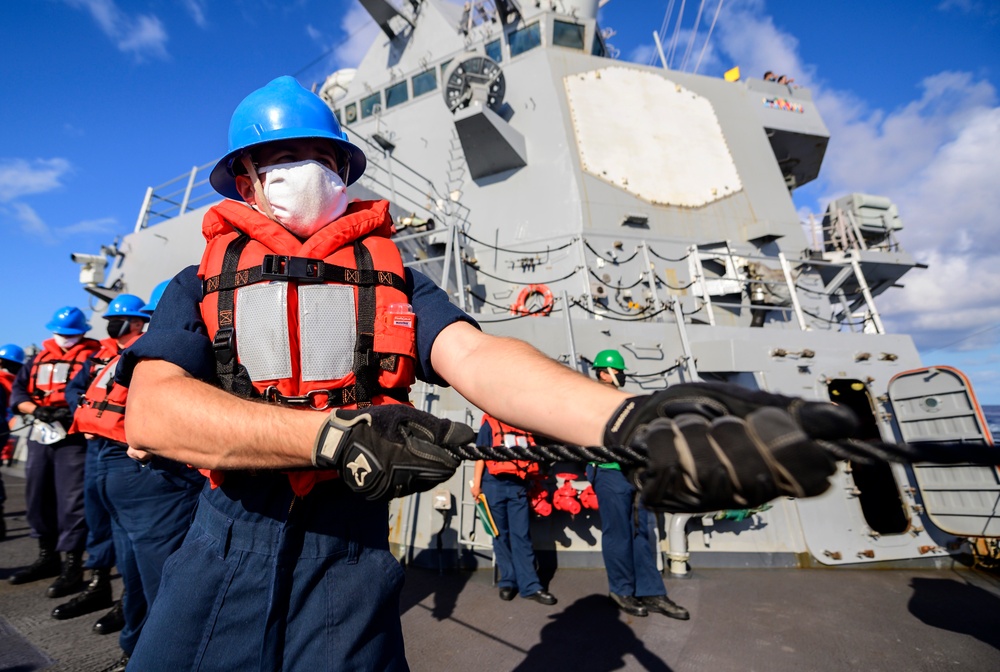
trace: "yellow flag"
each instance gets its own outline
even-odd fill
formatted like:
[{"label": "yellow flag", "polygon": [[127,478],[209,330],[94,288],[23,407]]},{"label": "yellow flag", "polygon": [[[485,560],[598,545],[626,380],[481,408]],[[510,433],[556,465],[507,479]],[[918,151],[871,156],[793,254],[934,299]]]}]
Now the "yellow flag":
[{"label": "yellow flag", "polygon": [[734,82],[740,80],[740,73],[739,66],[736,66],[729,70],[724,73],[724,77],[725,81],[730,82]]}]

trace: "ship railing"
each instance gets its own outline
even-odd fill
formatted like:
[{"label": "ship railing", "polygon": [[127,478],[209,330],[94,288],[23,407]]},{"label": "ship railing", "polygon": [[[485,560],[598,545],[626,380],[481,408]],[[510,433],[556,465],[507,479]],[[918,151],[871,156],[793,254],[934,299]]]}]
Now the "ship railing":
[{"label": "ship railing", "polygon": [[867,240],[853,213],[838,208],[830,219],[830,225],[824,227],[812,213],[808,218],[808,226],[812,234],[811,249],[819,252],[863,250],[873,250],[887,252],[901,251],[901,247],[893,229],[889,227],[879,231],[879,238],[875,240]]},{"label": "ship railing", "polygon": [[[473,258],[463,258],[462,264],[449,252],[448,261],[454,261],[460,300],[468,294],[472,304],[493,309],[499,320],[530,318],[473,292],[462,275],[464,266],[470,267],[466,272],[484,275],[488,286],[517,288],[540,283],[550,284],[556,296],[546,312],[557,313],[570,306],[598,319],[657,321],[680,319],[695,325],[699,322],[718,325],[717,310],[739,312],[747,310],[761,319],[774,312],[801,330],[839,327],[871,333],[885,333],[871,290],[856,258],[828,261],[809,251],[788,258],[784,252],[766,253],[734,249],[731,245],[700,246],[665,240],[652,242],[655,247],[667,246],[674,256],[659,254],[647,240],[637,240],[634,252],[624,251],[617,239],[605,253],[597,249],[604,236],[597,234],[544,248],[537,267],[546,269],[544,278],[532,268],[521,267],[516,277],[487,271]],[[507,249],[478,240],[465,233],[465,240],[496,255],[494,266],[516,269],[528,253],[521,248],[543,248],[544,242],[535,241]],[[595,262],[599,268],[615,267],[617,274],[634,278],[627,287],[604,281],[594,269]],[[609,304],[611,293],[628,299],[621,312]],[[652,259],[668,262],[666,280],[653,268]],[[726,267],[724,274],[716,274],[706,269],[707,262]],[[632,300],[632,291],[641,291],[645,299]],[[726,298],[742,293],[739,303]],[[563,256],[557,259],[550,253],[561,249]],[[580,295],[571,290],[575,286],[583,286]],[[455,240],[450,241],[453,249],[461,249]]]},{"label": "ship railing", "polygon": [[[368,159],[368,167],[359,182],[392,202],[396,207],[447,226],[456,226],[464,230],[469,226],[469,208],[449,195],[442,194],[432,182],[405,163],[392,156],[392,152],[369,139],[356,134],[352,137],[360,144],[366,145],[365,152]],[[199,166],[195,166],[191,170],[160,185],[147,188],[136,222],[134,231],[180,216],[191,210],[222,200],[210,185],[209,175],[215,161]]]},{"label": "ship railing", "polygon": [[134,229],[135,233],[146,227],[183,215],[191,210],[222,200],[218,193],[213,190],[209,182],[209,173],[216,163],[215,161],[199,166],[195,166],[188,172],[157,186],[147,188]]},{"label": "ship railing", "polygon": [[345,125],[352,133],[352,139],[363,146],[368,162],[368,167],[359,182],[367,187],[378,186],[373,191],[383,194],[399,208],[433,218],[446,226],[468,230],[470,209],[450,194],[442,193],[433,181],[393,155],[394,144],[377,133],[371,138],[366,137]]}]

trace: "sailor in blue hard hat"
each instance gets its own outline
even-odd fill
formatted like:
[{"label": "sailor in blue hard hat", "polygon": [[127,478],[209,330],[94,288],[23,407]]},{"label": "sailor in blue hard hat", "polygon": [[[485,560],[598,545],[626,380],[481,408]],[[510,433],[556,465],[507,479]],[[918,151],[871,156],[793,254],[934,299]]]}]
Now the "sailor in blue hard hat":
[{"label": "sailor in blue hard hat", "polygon": [[[592,381],[519,340],[487,335],[427,276],[403,265],[385,200],[348,202],[345,190],[365,169],[365,160],[323,101],[289,77],[280,77],[247,96],[232,115],[228,151],[212,172],[211,184],[228,199],[208,209],[201,225],[207,244],[200,265],[180,271],[165,291],[146,335],[125,352],[115,380],[129,389],[126,425],[130,455],[140,461],[164,457],[201,468],[208,475],[190,531],[168,564],[129,667],[145,671],[192,669],[407,669],[399,610],[403,572],[389,549],[389,500],[435,488],[452,478],[461,461],[455,455],[476,436],[470,427],[425,413],[407,404],[415,380],[449,386],[485,412],[516,427],[574,445],[636,446],[658,414],[658,396],[631,397],[622,390]],[[674,434],[660,431],[643,451],[664,453]],[[657,501],[671,494],[650,487],[643,495]]]},{"label": "sailor in blue hard hat", "polygon": [[35,563],[11,575],[10,583],[20,584],[54,576],[58,577],[46,592],[49,597],[62,597],[78,591],[84,586],[82,562],[87,530],[84,509],[83,483],[86,445],[83,435],[68,433],[73,418],[65,397],[66,384],[83,366],[88,357],[100,348],[98,341],[84,337],[90,326],[83,312],[75,306],[66,306],[57,310],[45,328],[54,335],[43,342],[41,351],[22,367],[13,384],[10,404],[17,412],[35,419],[27,443],[28,456],[25,470],[27,519],[34,537],[38,538],[40,551]]},{"label": "sailor in blue hard hat", "polygon": [[[112,596],[111,573],[118,560],[113,536],[112,515],[101,492],[108,473],[107,462],[100,457],[102,444],[99,437],[87,434],[87,449],[84,476],[84,500],[87,529],[85,569],[92,571],[84,590],[66,602],[58,605],[50,612],[53,618],[63,620],[110,608],[93,626],[95,633],[104,634],[121,630],[124,624],[120,602],[116,603]],[[89,385],[119,353],[138,338],[150,317],[142,309],[146,302],[134,294],[119,294],[109,304],[102,316],[106,322],[108,338],[101,340],[101,348],[91,356],[66,386],[66,399],[71,412],[75,413]]]}]

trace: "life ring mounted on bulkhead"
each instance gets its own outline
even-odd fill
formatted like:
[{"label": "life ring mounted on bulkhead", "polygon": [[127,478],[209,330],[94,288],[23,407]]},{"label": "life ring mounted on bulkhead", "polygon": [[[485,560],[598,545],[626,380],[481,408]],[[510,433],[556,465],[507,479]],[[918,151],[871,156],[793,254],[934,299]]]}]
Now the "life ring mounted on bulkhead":
[{"label": "life ring mounted on bulkhead", "polygon": [[[554,303],[553,294],[550,288],[544,284],[530,284],[523,288],[517,297],[516,301],[512,304],[510,310],[512,315],[533,316],[541,316],[550,314],[553,308]],[[529,300],[533,302],[536,295],[541,296],[541,307],[532,309],[528,307]]]}]

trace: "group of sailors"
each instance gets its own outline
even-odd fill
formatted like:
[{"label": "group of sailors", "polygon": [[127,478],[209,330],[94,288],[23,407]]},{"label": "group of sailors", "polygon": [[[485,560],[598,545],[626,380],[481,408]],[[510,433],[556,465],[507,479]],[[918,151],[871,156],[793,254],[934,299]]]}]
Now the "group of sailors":
[{"label": "group of sailors", "polygon": [[[108,609],[92,626],[96,634],[118,633],[122,655],[105,670],[122,672],[140,635],[149,606],[157,594],[164,560],[179,546],[187,531],[204,477],[192,468],[165,459],[142,464],[128,457],[124,430],[125,388],[116,385],[113,377],[122,351],[140,338],[168,282],[156,286],[149,302],[130,294],[120,294],[111,301],[103,315],[108,337],[99,341],[85,336],[91,327],[81,309],[69,305],[56,311],[46,328],[51,334],[38,353],[25,361],[24,349],[12,344],[0,347],[0,394],[10,416],[21,415],[20,425],[28,432],[25,471],[26,518],[39,547],[36,561],[10,576],[11,584],[25,584],[55,577],[45,591],[48,598],[72,598],[55,606],[50,615],[61,621]],[[123,582],[122,598],[114,601],[111,580],[113,567],[117,567]],[[16,425],[12,416],[7,427]]]},{"label": "group of sailors", "polygon": [[[120,633],[121,657],[102,672],[123,672],[136,645],[148,610],[157,594],[165,558],[178,548],[189,527],[204,478],[196,469],[159,457],[143,463],[128,456],[124,428],[125,387],[115,384],[114,373],[123,350],[139,340],[168,282],[156,287],[149,302],[125,293],[112,300],[104,314],[108,337],[100,341],[84,336],[91,329],[81,309],[70,306],[59,309],[45,328],[52,333],[38,354],[26,360],[24,350],[15,344],[0,345],[0,398],[10,417],[4,428],[16,426],[13,415],[21,415],[27,438],[26,488],[27,520],[39,544],[38,559],[9,578],[13,585],[55,578],[45,591],[49,598],[73,597],[52,609],[52,618],[65,620],[108,609],[92,626],[96,634]],[[590,464],[586,471],[601,509],[602,551],[608,575],[610,599],[626,614],[643,617],[653,611],[685,621],[689,612],[669,599],[655,561],[656,548],[650,533],[650,513],[639,505],[634,486],[623,475],[618,463]],[[493,540],[500,598],[508,602],[516,595],[550,606],[558,601],[539,581],[530,534],[529,488],[541,475],[538,462],[520,461],[478,461],[471,489],[474,499],[483,494],[491,509],[497,533]],[[534,444],[534,437],[485,413],[476,443],[483,446]],[[593,368],[600,382],[620,389],[625,383],[625,364],[620,352],[605,349],[594,358]],[[116,565],[123,581],[122,597],[114,601],[110,577]],[[0,478],[0,513],[6,495]]]},{"label": "group of sailors", "polygon": [[[407,670],[398,603],[404,574],[389,549],[389,500],[436,487],[452,477],[460,463],[455,452],[476,438],[470,427],[417,410],[405,402],[415,380],[450,386],[486,412],[572,445],[672,444],[677,434],[667,420],[657,424],[659,398],[626,394],[621,353],[604,351],[594,361],[602,386],[520,341],[486,334],[427,276],[403,265],[386,201],[350,201],[345,190],[365,172],[366,159],[322,100],[290,77],[280,77],[244,98],[230,119],[229,151],[214,168],[209,181],[225,200],[206,211],[201,230],[207,242],[200,265],[183,269],[147,303],[121,294],[106,309],[108,338],[100,342],[85,337],[91,326],[74,306],[59,310],[47,327],[53,335],[11,382],[10,407],[32,423],[26,471],[27,519],[40,546],[37,561],[10,577],[15,584],[56,577],[46,593],[53,598],[79,593],[52,613],[65,619],[111,606],[108,580],[113,564],[125,583],[121,604],[98,622],[100,632],[120,625],[121,658],[106,670],[349,669]],[[612,602],[635,617],[654,611],[685,620],[688,611],[669,600],[656,567],[646,510],[640,509],[633,482],[610,462],[588,470],[603,514],[604,550]],[[498,471],[480,483],[507,524],[496,545],[502,599],[519,594],[543,604],[556,604],[534,573],[520,484]],[[686,488],[669,483],[641,493],[653,505]],[[487,442],[516,430],[486,421]],[[521,379],[498,384],[513,369]]]}]

